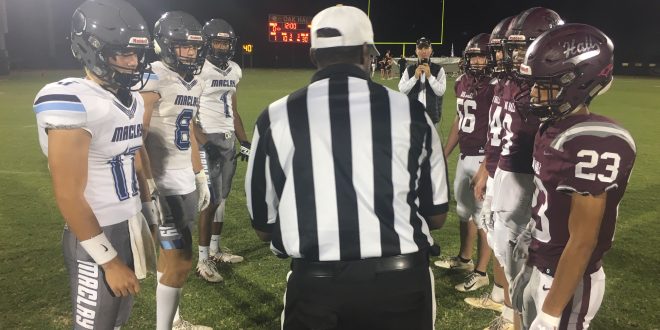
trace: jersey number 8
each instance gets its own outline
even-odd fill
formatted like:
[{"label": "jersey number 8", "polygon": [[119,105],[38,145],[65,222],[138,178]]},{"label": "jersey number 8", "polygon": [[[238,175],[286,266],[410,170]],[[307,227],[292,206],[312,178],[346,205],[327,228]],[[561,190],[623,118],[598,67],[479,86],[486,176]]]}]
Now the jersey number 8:
[{"label": "jersey number 8", "polygon": [[190,123],[192,119],[193,115],[193,109],[183,109],[181,113],[178,116],[175,123],[176,127],[175,134],[175,144],[179,150],[188,150],[190,147]]}]

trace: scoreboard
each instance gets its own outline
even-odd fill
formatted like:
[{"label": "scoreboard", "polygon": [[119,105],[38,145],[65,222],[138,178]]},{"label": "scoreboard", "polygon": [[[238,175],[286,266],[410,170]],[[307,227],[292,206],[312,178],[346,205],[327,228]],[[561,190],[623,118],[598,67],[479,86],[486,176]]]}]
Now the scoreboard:
[{"label": "scoreboard", "polygon": [[310,44],[310,30],[312,17],[306,16],[283,15],[275,14],[269,14],[268,21],[268,39],[270,42],[283,43],[287,43]]}]

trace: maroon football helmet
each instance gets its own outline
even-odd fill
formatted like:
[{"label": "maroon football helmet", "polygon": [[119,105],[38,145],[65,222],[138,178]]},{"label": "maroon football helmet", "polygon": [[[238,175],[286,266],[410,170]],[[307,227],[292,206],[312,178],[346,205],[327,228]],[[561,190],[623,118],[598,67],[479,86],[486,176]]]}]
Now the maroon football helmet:
[{"label": "maroon football helmet", "polygon": [[505,33],[509,28],[510,23],[511,23],[515,16],[512,16],[505,18],[496,25],[492,31],[490,37],[488,45],[491,59],[490,60],[494,65],[494,72],[504,72],[503,58],[497,59],[496,53],[499,51],[503,51],[502,42],[505,37]]},{"label": "maroon football helmet", "polygon": [[[488,44],[490,40],[490,35],[485,33],[480,33],[472,38],[467,44],[463,56],[463,70],[467,73],[476,76],[482,76],[490,73],[492,66],[492,62],[490,61]],[[476,56],[484,56],[487,62],[483,65],[473,65],[470,63],[470,59]]]},{"label": "maroon football helmet", "polygon": [[522,105],[531,114],[541,118],[555,120],[568,114],[583,104],[589,104],[594,97],[607,91],[612,81],[613,57],[613,43],[604,33],[592,26],[583,24],[568,24],[551,29],[544,33],[529,46],[524,61],[520,68],[520,76],[529,79],[530,84],[535,84],[538,89],[547,91],[549,100],[540,104],[533,95],[531,100]]},{"label": "maroon football helmet", "polygon": [[503,42],[504,50],[504,63],[506,68],[516,70],[523,61],[526,49],[534,40],[544,32],[554,27],[564,23],[558,14],[553,10],[541,7],[536,7],[525,10],[518,15],[511,21],[508,29],[505,33],[505,38]]}]

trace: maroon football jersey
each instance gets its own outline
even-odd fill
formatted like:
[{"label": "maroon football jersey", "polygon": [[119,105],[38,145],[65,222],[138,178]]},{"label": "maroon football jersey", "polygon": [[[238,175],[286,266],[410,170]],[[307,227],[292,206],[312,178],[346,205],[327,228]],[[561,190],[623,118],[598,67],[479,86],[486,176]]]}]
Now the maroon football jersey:
[{"label": "maroon football jersey", "polygon": [[488,128],[489,124],[488,115],[489,108],[491,104],[493,96],[494,85],[490,84],[491,78],[485,75],[479,79],[474,78],[469,75],[463,74],[457,78],[455,86],[455,91],[457,99],[457,113],[459,117],[458,130],[458,143],[461,154],[468,156],[484,155]]},{"label": "maroon football jersey", "polygon": [[570,116],[550,126],[544,125],[537,134],[534,148],[535,194],[533,201],[533,217],[536,221],[536,228],[530,248],[529,264],[548,269],[555,270],[569,237],[568,222],[571,206],[571,194],[575,192],[596,195],[607,192],[606,204],[597,244],[587,267],[589,273],[597,270],[604,253],[610,248],[614,233],[618,206],[624,194],[634,162],[636,151],[635,144],[629,133],[611,120],[599,115],[591,114]]},{"label": "maroon football jersey", "polygon": [[534,146],[534,139],[539,127],[540,123],[537,117],[531,116],[525,117],[516,111],[515,98],[518,94],[529,88],[515,80],[507,80],[504,85],[500,102],[502,103],[502,125],[504,132],[502,139],[501,152],[498,167],[503,170],[516,173],[523,173],[532,174],[532,153]]},{"label": "maroon football jersey", "polygon": [[489,126],[487,135],[486,148],[485,167],[491,178],[493,177],[498,164],[501,151],[501,142],[504,135],[504,131],[502,128],[503,115],[501,98],[505,80],[499,79],[494,79],[490,82],[493,87],[493,98],[489,110]]}]

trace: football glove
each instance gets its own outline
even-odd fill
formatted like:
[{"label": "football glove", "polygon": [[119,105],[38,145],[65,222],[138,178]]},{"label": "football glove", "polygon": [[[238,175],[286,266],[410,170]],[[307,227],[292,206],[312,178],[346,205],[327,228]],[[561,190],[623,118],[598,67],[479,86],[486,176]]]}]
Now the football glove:
[{"label": "football glove", "polygon": [[516,240],[516,244],[513,249],[513,253],[512,255],[515,260],[526,260],[528,256],[529,252],[529,246],[532,240],[532,234],[534,230],[536,224],[535,220],[531,220],[526,227],[519,235]]},{"label": "football glove", "polygon": [[236,158],[240,157],[242,161],[246,161],[249,159],[251,147],[251,143],[247,141],[241,141],[240,143],[241,147],[239,153],[234,157]]},{"label": "football glove", "polygon": [[159,225],[162,221],[161,217],[163,213],[159,197],[159,192],[153,178],[147,179],[149,193],[151,198],[151,202],[146,202],[142,203],[142,212],[149,225]]},{"label": "football glove", "polygon": [[210,197],[211,197],[207,178],[203,170],[196,174],[195,173],[195,178],[196,188],[199,196],[198,203],[198,211],[201,211],[208,207],[210,203]]},{"label": "football glove", "polygon": [[479,221],[481,221],[482,227],[486,233],[494,231],[493,211],[492,213],[491,208],[492,197],[485,197],[482,206],[481,211],[479,217]]},{"label": "football glove", "polygon": [[159,225],[160,221],[160,214],[153,200],[150,201],[142,203],[142,208],[141,212],[144,217],[149,225]]},{"label": "football glove", "polygon": [[515,311],[522,312],[523,308],[524,291],[528,284],[532,273],[533,267],[525,265],[516,276],[511,285],[510,290],[510,297],[512,305]]},{"label": "football glove", "polygon": [[530,326],[529,330],[553,330],[558,329],[561,319],[560,317],[555,317],[547,314],[540,310],[536,317]]}]

